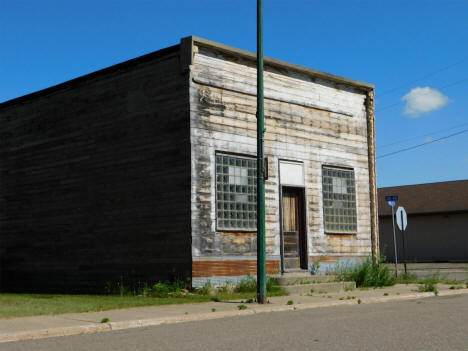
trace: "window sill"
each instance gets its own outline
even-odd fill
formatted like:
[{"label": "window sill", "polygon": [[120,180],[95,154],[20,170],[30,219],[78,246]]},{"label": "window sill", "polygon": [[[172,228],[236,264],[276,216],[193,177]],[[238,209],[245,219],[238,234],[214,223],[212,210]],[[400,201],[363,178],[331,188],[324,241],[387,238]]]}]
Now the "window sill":
[{"label": "window sill", "polygon": [[325,235],[328,235],[351,236],[357,235],[357,232],[324,232]]}]

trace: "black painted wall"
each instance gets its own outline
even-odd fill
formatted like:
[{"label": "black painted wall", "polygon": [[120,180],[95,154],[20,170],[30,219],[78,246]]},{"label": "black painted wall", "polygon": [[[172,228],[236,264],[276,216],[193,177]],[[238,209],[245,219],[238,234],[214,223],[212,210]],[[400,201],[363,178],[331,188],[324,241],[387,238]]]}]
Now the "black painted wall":
[{"label": "black painted wall", "polygon": [[[461,261],[468,262],[468,213],[463,213],[430,214],[424,215],[409,215],[407,229],[405,232],[405,249],[408,261],[415,262],[442,262]],[[379,227],[380,247],[381,251],[385,250],[385,254],[389,262],[394,262],[394,250],[392,220],[391,216],[379,216]],[[398,260],[401,261],[403,257],[402,235],[395,222],[396,229],[395,231],[397,243]]]},{"label": "black painted wall", "polygon": [[181,70],[179,45],[81,78],[51,89],[5,103],[0,105],[0,262],[2,291],[84,292],[101,292],[109,282],[115,287],[118,281],[129,287],[169,279],[191,276],[190,187],[190,162],[188,73]]}]

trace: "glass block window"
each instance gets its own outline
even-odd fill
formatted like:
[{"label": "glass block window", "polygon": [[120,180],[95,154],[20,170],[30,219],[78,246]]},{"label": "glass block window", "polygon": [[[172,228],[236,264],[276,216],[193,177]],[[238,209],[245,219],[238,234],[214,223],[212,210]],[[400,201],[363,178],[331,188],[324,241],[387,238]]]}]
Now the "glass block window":
[{"label": "glass block window", "polygon": [[257,230],[256,217],[256,159],[222,154],[216,154],[216,189],[217,229],[222,230]]},{"label": "glass block window", "polygon": [[323,198],[323,202],[324,222],[325,232],[334,233],[356,233],[357,229],[356,199],[355,188],[355,179],[353,170],[330,167],[323,167],[322,172]]}]

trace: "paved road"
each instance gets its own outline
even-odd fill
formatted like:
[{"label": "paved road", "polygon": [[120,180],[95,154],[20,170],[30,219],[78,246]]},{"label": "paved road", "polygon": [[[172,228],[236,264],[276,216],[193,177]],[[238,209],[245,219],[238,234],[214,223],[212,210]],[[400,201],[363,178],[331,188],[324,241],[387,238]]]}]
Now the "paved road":
[{"label": "paved road", "polygon": [[182,351],[189,350],[263,350],[267,351],[282,350],[290,351],[303,350],[455,350],[468,350],[468,295],[428,298],[408,301],[333,307],[297,311],[270,313],[248,316],[126,330],[96,334],[53,338],[31,341],[0,344],[0,350],[5,351],[16,350],[53,351],[57,350],[76,351],[129,350],[133,351],[146,350]]}]

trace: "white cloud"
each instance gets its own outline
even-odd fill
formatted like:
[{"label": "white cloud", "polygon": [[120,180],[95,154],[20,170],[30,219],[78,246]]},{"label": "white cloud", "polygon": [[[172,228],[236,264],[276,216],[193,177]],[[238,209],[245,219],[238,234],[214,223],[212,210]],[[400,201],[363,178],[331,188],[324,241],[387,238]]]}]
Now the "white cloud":
[{"label": "white cloud", "polygon": [[404,114],[409,115],[413,117],[418,117],[422,114],[431,112],[441,108],[449,103],[449,98],[442,93],[436,89],[433,89],[429,87],[416,87],[403,97],[402,100],[406,102]]}]

